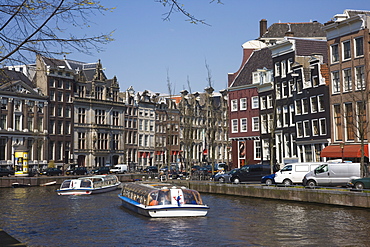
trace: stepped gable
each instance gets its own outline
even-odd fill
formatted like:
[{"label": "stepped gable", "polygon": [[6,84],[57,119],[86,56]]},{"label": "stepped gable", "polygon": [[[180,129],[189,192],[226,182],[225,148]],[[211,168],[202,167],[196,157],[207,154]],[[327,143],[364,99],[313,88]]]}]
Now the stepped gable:
[{"label": "stepped gable", "polygon": [[252,73],[256,71],[258,69],[266,68],[267,69],[272,69],[273,65],[271,53],[270,49],[266,48],[262,48],[264,49],[254,51],[248,60],[244,65],[242,69],[235,79],[231,87],[243,86],[244,85],[252,84]]},{"label": "stepped gable", "polygon": [[326,37],[326,33],[322,30],[323,24],[315,21],[314,22],[296,23],[275,23],[271,25],[268,29],[261,37],[262,39],[265,38],[281,38],[285,37],[288,32],[293,33],[294,33],[294,37]]}]

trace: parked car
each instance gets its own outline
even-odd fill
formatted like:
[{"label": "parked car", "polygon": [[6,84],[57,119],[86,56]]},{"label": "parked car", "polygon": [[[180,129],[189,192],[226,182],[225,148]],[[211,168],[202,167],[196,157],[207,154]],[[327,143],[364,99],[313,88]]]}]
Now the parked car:
[{"label": "parked car", "polygon": [[275,177],[275,182],[278,184],[290,185],[295,184],[301,184],[304,177],[307,173],[313,170],[319,166],[327,163],[321,162],[308,162],[306,163],[291,163],[286,165],[280,170],[276,172]]},{"label": "parked car", "polygon": [[128,165],[126,164],[118,164],[116,165],[112,168],[110,170],[111,173],[123,173],[123,174],[127,172],[128,172]]},{"label": "parked car", "polygon": [[58,176],[62,175],[62,171],[58,168],[47,168],[43,170],[40,173],[40,175],[54,176],[54,175]]},{"label": "parked car", "polygon": [[88,174],[88,172],[86,168],[87,167],[77,167],[66,171],[66,175],[84,175]]},{"label": "parked car", "polygon": [[330,163],[324,164],[311,171],[304,176],[303,181],[303,185],[308,187],[323,186],[347,186],[348,182],[352,181],[354,179],[360,179],[360,163],[354,163],[348,162],[350,163]]},{"label": "parked car", "polygon": [[251,181],[260,181],[262,177],[271,173],[270,165],[255,164],[253,165],[245,165],[231,175],[230,181],[234,183],[237,183]]},{"label": "parked car", "polygon": [[261,179],[261,183],[263,183],[267,185],[270,185],[275,184],[275,173],[273,174],[267,175],[262,177]]},{"label": "parked car", "polygon": [[365,177],[357,179],[352,179],[348,184],[349,187],[355,188],[359,190],[368,189],[370,189],[370,177]]},{"label": "parked car", "polygon": [[214,181],[225,182],[230,182],[230,179],[232,175],[233,174],[239,170],[239,168],[236,168],[226,173],[219,173],[215,174],[214,179]]},{"label": "parked car", "polygon": [[142,171],[145,173],[158,173],[158,168],[155,166],[150,166],[146,168]]},{"label": "parked car", "polygon": [[106,166],[102,167],[99,167],[91,172],[94,174],[100,175],[105,174],[110,174],[110,167]]},{"label": "parked car", "polygon": [[10,177],[8,176],[14,175],[14,170],[10,170],[5,168],[0,168],[0,177],[6,176]]}]

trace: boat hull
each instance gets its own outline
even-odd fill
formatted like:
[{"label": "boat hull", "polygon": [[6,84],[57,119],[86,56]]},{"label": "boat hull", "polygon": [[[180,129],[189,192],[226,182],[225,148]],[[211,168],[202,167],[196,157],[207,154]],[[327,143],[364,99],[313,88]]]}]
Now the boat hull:
[{"label": "boat hull", "polygon": [[199,217],[206,216],[208,212],[209,207],[205,205],[194,205],[190,204],[178,206],[170,205],[166,205],[146,206],[128,198],[122,195],[118,195],[122,201],[122,205],[130,210],[142,215],[150,217]]}]

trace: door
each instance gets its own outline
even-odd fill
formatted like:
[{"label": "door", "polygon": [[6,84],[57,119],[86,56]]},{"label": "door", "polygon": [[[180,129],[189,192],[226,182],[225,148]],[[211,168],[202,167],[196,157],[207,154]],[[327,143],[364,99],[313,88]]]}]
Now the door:
[{"label": "door", "polygon": [[314,171],[316,179],[318,185],[329,185],[330,183],[330,179],[329,175],[330,175],[329,171],[328,164],[323,164],[315,169]]}]

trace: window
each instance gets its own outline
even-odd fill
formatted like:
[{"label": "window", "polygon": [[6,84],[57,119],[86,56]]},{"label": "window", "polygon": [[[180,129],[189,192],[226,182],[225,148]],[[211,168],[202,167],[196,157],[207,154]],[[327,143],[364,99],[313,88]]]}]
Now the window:
[{"label": "window", "polygon": [[308,100],[307,98],[303,98],[302,101],[302,112],[303,114],[307,114],[308,113],[309,103],[308,105]]},{"label": "window", "polygon": [[325,111],[324,96],[325,95],[320,95],[316,96],[318,97],[318,108],[319,112],[323,112]]},{"label": "window", "polygon": [[362,56],[364,55],[363,44],[363,37],[358,37],[360,38],[356,38],[355,41],[355,56],[357,57]]},{"label": "window", "polygon": [[238,119],[232,119],[232,133],[237,133],[238,131]]},{"label": "window", "polygon": [[333,94],[337,93],[340,93],[340,82],[339,71],[336,71],[332,72],[332,92]]},{"label": "window", "polygon": [[71,82],[70,81],[66,81],[65,84],[65,88],[68,90],[72,89],[71,88]]},{"label": "window", "polygon": [[312,122],[312,135],[314,136],[318,136],[319,134],[319,121],[317,119],[313,119]]},{"label": "window", "polygon": [[269,109],[273,108],[273,102],[272,95],[268,95],[267,98],[267,108]]},{"label": "window", "polygon": [[252,105],[252,109],[256,109],[259,108],[259,97],[257,96],[253,96],[251,99],[252,103],[251,101]]},{"label": "window", "polygon": [[311,104],[311,113],[317,113],[318,111],[318,101],[317,96],[314,96],[310,98]]},{"label": "window", "polygon": [[281,77],[283,77],[281,78],[286,77],[286,62],[284,59],[281,63]]},{"label": "window", "polygon": [[99,109],[95,110],[95,123],[98,124],[106,124],[105,121],[105,110],[97,110]]},{"label": "window", "polygon": [[119,112],[117,111],[113,111],[112,114],[112,125],[115,126],[119,126]]},{"label": "window", "polygon": [[283,98],[287,98],[288,94],[288,91],[287,82],[284,81],[282,84],[282,96]]},{"label": "window", "polygon": [[364,66],[358,66],[360,67],[355,67],[355,78],[356,90],[363,90],[365,89],[365,85],[364,70]]},{"label": "window", "polygon": [[295,91],[294,85],[294,81],[292,80],[291,79],[288,83],[289,97],[292,97],[293,96],[293,92]]},{"label": "window", "polygon": [[302,136],[303,138],[303,124],[302,122],[298,122],[296,123],[297,133],[297,137],[301,138]]},{"label": "window", "polygon": [[7,114],[1,114],[0,119],[0,129],[4,130],[5,129],[7,128],[7,120],[6,122],[7,118]]},{"label": "window", "polygon": [[313,75],[312,80],[313,87],[315,87],[319,86],[319,77],[318,76],[314,76]]},{"label": "window", "polygon": [[265,114],[261,116],[261,132],[264,133],[262,134],[267,133],[267,115]]},{"label": "window", "polygon": [[302,93],[303,87],[303,85],[302,80],[297,80],[297,93],[300,93],[298,94]]},{"label": "window", "polygon": [[295,114],[297,115],[301,115],[302,113],[302,104],[301,100],[295,100]]},{"label": "window", "polygon": [[319,118],[320,130],[320,135],[325,135],[327,134],[326,129],[327,128],[326,125],[326,120],[325,118],[321,118],[320,120]]},{"label": "window", "polygon": [[247,99],[245,98],[241,98],[240,101],[240,110],[246,110],[247,108]]},{"label": "window", "polygon": [[240,129],[242,129],[239,131],[243,132],[247,132],[247,118],[244,118],[240,119],[240,127],[241,125]]},{"label": "window", "polygon": [[257,160],[261,159],[262,150],[261,147],[261,142],[259,140],[255,140],[254,143],[254,155],[255,155],[254,159]]},{"label": "window", "polygon": [[349,40],[348,41],[344,41],[342,44],[343,50],[343,60],[346,60],[351,58],[351,44]]},{"label": "window", "polygon": [[78,133],[78,149],[85,149],[86,147],[86,134],[84,133]]},{"label": "window", "polygon": [[282,84],[278,83],[276,85],[276,99],[280,99],[281,97],[281,85]]},{"label": "window", "polygon": [[277,122],[276,120],[277,126],[278,128],[282,127],[282,111],[280,106],[278,107],[277,108],[276,112],[276,116]]},{"label": "window", "polygon": [[65,123],[65,130],[64,128],[65,134],[70,134],[71,132],[71,122],[67,121]]},{"label": "window", "polygon": [[351,69],[347,69],[343,70],[343,92],[348,92],[352,91],[352,84],[351,73]]},{"label": "window", "polygon": [[280,76],[280,64],[281,63],[277,62],[275,64],[275,74],[274,72],[275,76]]},{"label": "window", "polygon": [[62,133],[63,129],[63,121],[58,121],[57,124],[56,134],[62,134],[63,132]]},{"label": "window", "polygon": [[119,135],[117,134],[113,134],[112,137],[112,149],[114,150],[118,150],[119,148]]},{"label": "window", "polygon": [[266,96],[262,96],[260,97],[261,101],[261,109],[267,109],[267,100]]},{"label": "window", "polygon": [[363,140],[367,140],[367,129],[366,110],[366,104],[362,101],[356,103],[356,109],[357,121],[358,127],[357,125],[358,134],[360,139],[361,139],[363,135]]},{"label": "window", "polygon": [[347,140],[354,140],[354,127],[353,116],[353,112],[352,103],[345,103],[345,114],[346,134]]},{"label": "window", "polygon": [[29,131],[33,131],[34,128],[33,127],[34,118],[30,116],[27,121],[28,121],[27,125],[29,125],[27,127]]},{"label": "window", "polygon": [[310,130],[309,121],[304,121],[303,123],[304,131],[304,135],[305,137],[309,137],[310,135]]},{"label": "window", "polygon": [[294,124],[294,113],[295,115],[294,109],[294,105],[292,104],[290,105],[289,106],[290,116],[289,118],[290,122],[290,126],[293,126]]},{"label": "window", "polygon": [[70,106],[66,106],[65,112],[65,116],[66,118],[70,118],[71,116],[71,107]]},{"label": "window", "polygon": [[78,108],[78,123],[86,123],[86,109],[84,108]]},{"label": "window", "polygon": [[58,80],[58,88],[63,88],[63,81],[62,80]]},{"label": "window", "polygon": [[339,55],[338,44],[334,44],[333,46],[332,44],[330,48],[331,52],[331,63],[335,63],[339,61]]},{"label": "window", "polygon": [[283,121],[284,127],[287,127],[289,124],[289,116],[288,107],[289,106],[285,105],[283,107]]},{"label": "window", "polygon": [[103,98],[103,87],[99,86],[96,86],[95,89],[95,99],[102,100]]},{"label": "window", "polygon": [[238,106],[237,99],[233,99],[232,101],[231,99],[231,111],[237,111],[238,110]]},{"label": "window", "polygon": [[253,117],[252,120],[252,131],[259,131],[259,117]]},{"label": "window", "polygon": [[341,111],[340,106],[341,105],[337,104],[333,106],[334,110],[333,108],[334,115],[333,113],[334,118],[334,122],[335,126],[334,129],[335,139],[336,141],[340,141],[343,140],[342,133],[342,126]]},{"label": "window", "polygon": [[292,71],[293,59],[291,58],[289,58],[287,63],[288,67],[287,71],[288,69],[288,73],[291,73]]},{"label": "window", "polygon": [[57,112],[57,116],[61,116],[59,117],[63,116],[63,106],[62,105],[58,105]]},{"label": "window", "polygon": [[50,99],[51,101],[55,101],[55,91],[52,91],[51,89],[50,94]]},{"label": "window", "polygon": [[85,98],[85,87],[83,86],[78,86],[78,97]]}]

